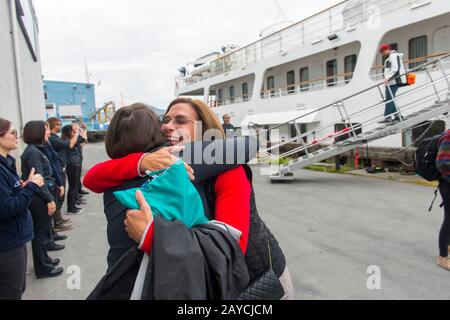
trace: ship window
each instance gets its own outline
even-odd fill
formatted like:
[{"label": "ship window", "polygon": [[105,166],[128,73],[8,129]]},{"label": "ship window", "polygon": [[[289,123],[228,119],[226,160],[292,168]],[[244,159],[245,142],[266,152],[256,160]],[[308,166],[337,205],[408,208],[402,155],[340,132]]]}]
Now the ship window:
[{"label": "ship window", "polygon": [[[427,56],[427,36],[421,36],[416,38],[410,39],[409,44],[409,59],[411,60]],[[413,62],[409,64],[409,68],[411,69],[419,66],[425,63],[426,63],[426,59],[421,61]]]},{"label": "ship window", "polygon": [[301,91],[305,91],[309,90],[309,87],[310,85],[308,81],[309,81],[309,68],[307,67],[305,67],[300,69],[300,83],[301,83],[300,87]]},{"label": "ship window", "polygon": [[243,99],[244,101],[248,101],[249,96],[248,93],[248,82],[247,84],[246,82],[242,84],[242,93]]},{"label": "ship window", "polygon": [[234,86],[230,86],[229,90],[230,98],[230,102],[233,103],[234,103],[235,93],[235,88]]},{"label": "ship window", "polygon": [[218,96],[217,98],[219,102],[219,104],[222,103],[223,97],[223,89],[218,89]]},{"label": "ship window", "polygon": [[48,93],[46,92],[44,92],[44,98],[46,102],[48,99]]},{"label": "ship window", "polygon": [[275,87],[274,76],[269,76],[267,79],[267,90],[270,91],[270,95],[273,96],[274,96],[275,91],[274,89]]},{"label": "ship window", "polygon": [[353,73],[356,67],[357,59],[357,55],[356,54],[347,56],[344,59],[345,69],[344,73],[349,74],[345,76],[345,83],[349,83],[353,77]]},{"label": "ship window", "polygon": [[[291,122],[290,127],[291,138],[294,138],[299,136],[299,135],[307,132],[307,124],[303,123],[299,124],[292,124]],[[307,141],[307,136],[303,137],[303,141],[306,143]],[[300,132],[297,131],[299,128]]]},{"label": "ship window", "polygon": [[287,85],[288,93],[293,93],[295,90],[295,71],[292,70],[292,71],[287,72]]},{"label": "ship window", "polygon": [[327,72],[327,86],[335,86],[337,83],[337,78],[335,77],[337,74],[337,60],[335,59],[327,62],[326,66]]}]

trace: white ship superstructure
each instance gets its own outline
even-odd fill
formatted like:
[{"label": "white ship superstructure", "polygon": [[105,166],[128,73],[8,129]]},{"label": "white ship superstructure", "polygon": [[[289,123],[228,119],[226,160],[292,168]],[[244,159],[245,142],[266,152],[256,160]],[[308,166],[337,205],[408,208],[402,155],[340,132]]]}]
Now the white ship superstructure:
[{"label": "white ship superstructure", "polygon": [[[248,125],[255,123],[266,128],[286,122],[303,114],[309,114],[300,124],[301,131],[306,132],[337,116],[329,111],[310,114],[314,110],[376,84],[382,80],[382,58],[378,51],[380,43],[388,43],[405,55],[406,68],[412,68],[450,52],[450,0],[423,0],[353,1],[349,0],[340,3],[328,9],[246,46],[229,52],[201,65],[176,78],[176,95],[202,96],[220,119],[223,114],[231,114],[233,125],[241,127],[244,134],[248,131]],[[400,146],[405,143],[400,134],[376,142],[383,145]],[[374,92],[372,98],[365,96],[359,107],[356,102],[347,111],[351,113],[371,101],[380,101],[380,95]],[[290,127],[280,128],[285,139],[289,139],[293,133]],[[427,76],[425,72],[417,72],[417,82],[421,83]]]}]

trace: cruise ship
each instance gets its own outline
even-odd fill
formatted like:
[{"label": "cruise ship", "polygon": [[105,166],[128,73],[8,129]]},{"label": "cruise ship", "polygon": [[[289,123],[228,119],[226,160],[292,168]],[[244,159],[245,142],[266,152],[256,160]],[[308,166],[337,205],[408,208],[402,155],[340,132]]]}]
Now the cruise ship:
[{"label": "cruise ship", "polygon": [[[427,123],[441,131],[448,127],[447,112],[450,87],[449,77],[450,67],[450,0],[347,0],[338,3],[305,19],[264,36],[252,43],[242,47],[232,46],[224,47],[222,51],[209,54],[181,68],[175,80],[175,95],[180,96],[196,96],[208,103],[220,120],[224,114],[230,114],[233,123],[244,135],[253,134],[272,143],[265,143],[267,154],[274,158],[274,146],[278,149],[277,158],[289,156],[292,161],[285,166],[285,172],[292,171],[294,162],[300,167],[342,153],[363,143],[373,146],[394,147],[408,147],[430,129],[420,124]],[[406,121],[390,126],[381,126],[386,98],[384,86],[380,84],[383,79],[384,61],[378,50],[382,43],[390,44],[394,49],[403,54],[406,70],[416,75],[416,85],[400,88],[395,102],[399,112]],[[290,144],[287,152],[282,148]],[[336,141],[342,142],[336,147]]]}]

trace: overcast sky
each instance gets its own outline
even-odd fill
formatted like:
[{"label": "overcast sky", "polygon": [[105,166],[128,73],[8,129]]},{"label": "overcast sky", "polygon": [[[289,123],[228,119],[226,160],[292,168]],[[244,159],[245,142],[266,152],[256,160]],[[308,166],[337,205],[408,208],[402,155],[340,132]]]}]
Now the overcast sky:
[{"label": "overcast sky", "polygon": [[[96,89],[97,106],[111,99],[120,105],[120,95],[123,94],[125,104],[136,102],[144,102],[164,109],[174,96],[174,79],[180,66],[199,57],[214,51],[220,51],[221,47],[227,44],[236,44],[242,46],[258,39],[261,30],[277,21],[277,7],[273,0],[160,0],[34,0],[40,28],[40,49],[44,79],[85,82],[84,56],[86,57],[92,82],[99,85]],[[298,21],[337,2],[336,0],[278,0],[287,20]]]}]

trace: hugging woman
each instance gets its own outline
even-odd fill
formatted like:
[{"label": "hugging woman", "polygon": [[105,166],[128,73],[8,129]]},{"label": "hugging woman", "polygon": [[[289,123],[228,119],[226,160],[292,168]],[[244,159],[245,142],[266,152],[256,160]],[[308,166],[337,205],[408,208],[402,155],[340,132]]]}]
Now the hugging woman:
[{"label": "hugging woman", "polygon": [[[269,269],[271,265],[283,285],[286,299],[292,298],[292,284],[284,255],[276,240],[258,214],[251,179],[251,169],[245,165],[240,165],[235,168],[199,181],[196,168],[193,173],[197,176],[193,183],[201,195],[208,218],[220,221],[233,227],[242,233],[238,243],[244,255],[250,274],[251,279],[255,279]],[[148,144],[158,143],[162,137],[162,144],[167,143],[174,146],[180,143],[185,144],[189,143],[189,136],[192,140],[201,141],[208,129],[214,129],[222,135],[215,139],[223,139],[223,129],[212,111],[200,100],[178,99],[171,103],[164,116],[162,125],[158,132],[151,134],[140,134],[132,139],[128,139],[125,145],[137,142],[141,137],[145,138]],[[85,186],[95,192],[104,192],[109,189],[123,185],[127,181],[137,178],[148,170],[153,171],[172,165],[176,160],[166,149],[146,153],[151,148],[137,150],[136,145],[133,149],[126,146],[127,150],[118,154],[114,155],[113,159],[95,166],[86,175],[84,181]],[[152,236],[152,224],[141,220],[126,218],[131,230],[135,230],[128,241],[128,248],[139,243],[142,250],[149,252]],[[120,121],[122,130],[112,130],[111,136],[116,138],[116,142],[120,141],[124,142],[123,135],[134,127],[139,128],[141,124],[146,126],[133,111],[129,109],[129,114]],[[109,266],[118,259],[118,254],[112,260],[110,254],[108,258]],[[110,237],[110,221],[108,225],[108,236],[111,246],[111,241],[115,236]],[[125,243],[124,227],[122,223],[122,243]],[[197,133],[196,126],[200,122],[202,131]],[[125,148],[124,143],[114,143],[121,148]],[[122,212],[122,218],[126,217],[126,212]],[[118,219],[117,225],[124,222]],[[142,129],[134,129],[142,133]]]}]

